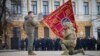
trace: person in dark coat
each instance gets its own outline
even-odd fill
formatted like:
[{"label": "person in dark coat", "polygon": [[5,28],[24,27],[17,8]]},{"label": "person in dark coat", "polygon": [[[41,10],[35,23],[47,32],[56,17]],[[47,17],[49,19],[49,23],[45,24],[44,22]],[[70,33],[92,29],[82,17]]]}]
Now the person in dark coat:
[{"label": "person in dark coat", "polygon": [[87,44],[88,48],[86,49],[91,50],[95,50],[96,49],[95,46],[97,42],[95,38],[92,36],[89,38],[88,39],[88,46]]},{"label": "person in dark coat", "polygon": [[40,47],[39,43],[39,39],[35,39],[34,42],[34,47],[36,51],[39,50],[39,45]]},{"label": "person in dark coat", "polygon": [[83,49],[86,50],[87,48],[87,41],[89,41],[85,38],[81,39],[82,44],[81,42],[81,44]]},{"label": "person in dark coat", "polygon": [[25,47],[27,51],[28,48],[28,38],[26,38],[25,41]]},{"label": "person in dark coat", "polygon": [[56,46],[55,48],[55,43],[56,39],[51,39],[52,43],[52,50],[55,50]]},{"label": "person in dark coat", "polygon": [[97,50],[100,50],[100,37],[98,37],[97,42]]},{"label": "person in dark coat", "polygon": [[53,46],[52,48],[53,44],[52,39],[48,38],[46,42],[46,43],[47,50],[53,50]]},{"label": "person in dark coat", "polygon": [[82,48],[81,41],[80,37],[77,38],[77,43],[75,48],[76,50]]},{"label": "person in dark coat", "polygon": [[42,51],[46,50],[46,39],[45,38],[41,38],[41,47]]},{"label": "person in dark coat", "polygon": [[82,48],[86,49],[86,41],[85,43],[86,39],[82,37],[78,37],[77,39],[77,43],[75,49],[77,50],[78,49],[82,49]]},{"label": "person in dark coat", "polygon": [[21,50],[24,50],[24,46],[25,48],[24,44],[24,40],[21,40]]},{"label": "person in dark coat", "polygon": [[95,45],[96,47],[97,41],[94,37],[91,37],[91,47],[92,45],[91,50],[95,50],[96,49]]},{"label": "person in dark coat", "polygon": [[61,50],[61,47],[59,41],[60,43],[60,39],[58,38],[56,38],[55,43],[55,50]]}]

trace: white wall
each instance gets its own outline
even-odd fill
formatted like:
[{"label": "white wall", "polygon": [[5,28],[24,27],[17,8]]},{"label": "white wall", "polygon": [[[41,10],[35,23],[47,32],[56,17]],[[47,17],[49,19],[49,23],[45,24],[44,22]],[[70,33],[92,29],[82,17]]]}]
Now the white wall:
[{"label": "white wall", "polygon": [[96,20],[94,20],[93,23],[93,35],[97,40],[98,36],[97,34],[98,32],[97,31],[100,26],[100,21]]}]

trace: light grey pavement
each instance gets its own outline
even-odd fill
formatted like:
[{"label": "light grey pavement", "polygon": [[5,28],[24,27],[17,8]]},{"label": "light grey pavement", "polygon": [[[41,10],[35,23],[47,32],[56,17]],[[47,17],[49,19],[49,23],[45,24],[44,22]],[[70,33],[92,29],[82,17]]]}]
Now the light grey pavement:
[{"label": "light grey pavement", "polygon": [[[65,56],[65,55],[61,55],[61,53],[64,51],[36,51],[34,52],[38,55],[28,55],[27,51],[8,51],[4,50],[6,51],[0,51],[0,56]],[[68,56],[100,56],[100,51],[85,51],[86,55],[82,55],[81,53],[74,55],[67,55]]]}]

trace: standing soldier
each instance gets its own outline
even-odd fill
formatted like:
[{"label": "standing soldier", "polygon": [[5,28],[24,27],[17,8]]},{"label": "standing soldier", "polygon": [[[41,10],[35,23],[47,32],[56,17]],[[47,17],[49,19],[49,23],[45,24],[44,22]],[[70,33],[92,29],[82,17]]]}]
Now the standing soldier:
[{"label": "standing soldier", "polygon": [[75,46],[76,46],[76,42],[77,38],[76,39],[75,29],[74,29],[72,24],[68,19],[64,19],[62,22],[62,24],[63,24],[65,28],[63,33],[64,37],[64,39],[60,41],[61,46],[64,51],[62,54],[63,55],[71,55],[79,53],[85,54],[83,50],[83,49],[78,50],[74,50]]},{"label": "standing soldier", "polygon": [[24,25],[24,30],[25,30],[28,37],[28,54],[31,55],[36,55],[33,51],[32,53],[34,39],[34,33],[35,27],[40,23],[38,23],[34,21],[33,12],[31,11],[29,11],[27,16],[25,16],[24,20],[25,18]]}]

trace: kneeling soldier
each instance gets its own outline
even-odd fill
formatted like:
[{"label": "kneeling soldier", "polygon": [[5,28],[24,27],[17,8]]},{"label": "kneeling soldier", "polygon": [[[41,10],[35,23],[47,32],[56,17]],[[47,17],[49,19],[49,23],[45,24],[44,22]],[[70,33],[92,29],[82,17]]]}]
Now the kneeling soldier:
[{"label": "kneeling soldier", "polygon": [[62,54],[63,55],[71,55],[79,53],[82,53],[84,55],[85,54],[83,49],[75,50],[74,49],[76,45],[76,40],[77,40],[75,32],[75,28],[74,30],[72,23],[67,20],[63,21],[62,24],[63,24],[65,28],[63,33],[64,37],[64,39],[60,41],[61,46],[64,51]]}]

